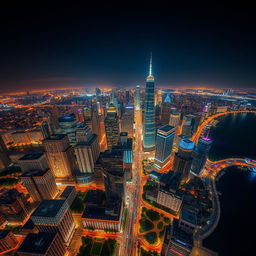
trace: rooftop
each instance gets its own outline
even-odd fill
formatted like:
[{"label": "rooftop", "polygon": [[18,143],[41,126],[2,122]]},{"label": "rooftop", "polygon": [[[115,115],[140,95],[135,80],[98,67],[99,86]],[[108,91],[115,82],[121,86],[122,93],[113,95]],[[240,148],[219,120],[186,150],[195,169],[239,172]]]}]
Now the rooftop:
[{"label": "rooftop", "polygon": [[38,176],[42,176],[47,172],[48,172],[49,169],[45,169],[47,170],[42,171],[44,170],[33,170],[25,172],[20,176],[22,177],[31,177]]},{"label": "rooftop", "polygon": [[193,245],[193,234],[182,229],[178,226],[178,221],[175,219],[172,226],[172,236],[171,240],[172,240],[181,245],[188,248],[192,249]]},{"label": "rooftop", "polygon": [[86,195],[83,202],[85,203],[83,204],[90,205],[100,205],[102,201],[104,195],[105,195],[104,191],[100,190],[89,190]]},{"label": "rooftop", "polygon": [[58,213],[60,209],[63,205],[65,202],[65,200],[61,199],[52,199],[48,200],[43,200],[32,214],[31,216],[40,217],[55,217]]},{"label": "rooftop", "polygon": [[39,232],[41,233],[36,234],[32,233],[28,234],[25,239],[20,246],[17,252],[19,253],[23,252],[24,253],[45,254],[52,242],[57,234],[58,233]]},{"label": "rooftop", "polygon": [[162,132],[166,133],[171,131],[176,128],[173,126],[167,125],[165,125],[161,127],[158,129],[158,132]]},{"label": "rooftop", "polygon": [[56,134],[52,135],[49,137],[45,139],[44,140],[44,141],[51,140],[60,140],[67,136],[66,134]]},{"label": "rooftop", "polygon": [[72,115],[67,115],[59,118],[59,120],[58,118],[59,122],[74,122],[75,120],[75,116],[71,114]]},{"label": "rooftop", "polygon": [[179,145],[179,147],[180,147],[187,150],[192,150],[194,147],[194,142],[190,140],[186,139],[182,139]]},{"label": "rooftop", "polygon": [[26,154],[22,157],[18,160],[35,160],[40,158],[43,154],[44,153],[32,153],[30,154]]},{"label": "rooftop", "polygon": [[117,214],[108,214],[108,210],[110,210],[112,210],[105,207],[101,206],[100,207],[96,206],[87,206],[84,211],[82,215],[82,218],[93,219],[103,220],[114,221],[119,221],[121,209],[121,206],[122,202],[118,202],[117,200],[116,204],[111,205],[115,207],[112,211],[116,213]]},{"label": "rooftop", "polygon": [[96,140],[97,136],[96,134],[92,134],[90,139],[88,141],[84,142],[79,142],[75,145],[78,146],[91,146],[94,141]]},{"label": "rooftop", "polygon": [[181,216],[181,217],[183,220],[192,224],[195,225],[197,224],[197,217],[196,213],[187,209],[182,209]]},{"label": "rooftop", "polygon": [[65,198],[66,199],[70,194],[73,190],[77,190],[75,188],[75,186],[66,186],[66,187],[60,196],[60,198]]},{"label": "rooftop", "polygon": [[35,226],[32,220],[31,219],[30,217],[22,227],[22,229],[28,230],[32,230]]}]

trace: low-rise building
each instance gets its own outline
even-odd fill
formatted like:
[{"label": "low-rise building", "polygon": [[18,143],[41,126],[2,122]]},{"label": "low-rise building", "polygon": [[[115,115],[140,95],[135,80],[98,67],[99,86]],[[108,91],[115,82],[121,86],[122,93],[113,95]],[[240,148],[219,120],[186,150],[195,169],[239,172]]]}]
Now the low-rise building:
[{"label": "low-rise building", "polygon": [[123,207],[123,203],[120,201],[116,201],[110,206],[87,206],[84,211],[82,215],[82,221],[84,228],[90,229],[105,230],[116,232],[120,232],[121,230],[122,223]]}]

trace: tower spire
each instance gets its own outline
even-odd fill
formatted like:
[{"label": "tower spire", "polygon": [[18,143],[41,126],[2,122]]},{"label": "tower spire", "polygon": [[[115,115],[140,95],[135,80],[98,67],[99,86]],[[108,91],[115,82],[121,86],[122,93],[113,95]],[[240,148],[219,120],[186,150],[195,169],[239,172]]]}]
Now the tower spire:
[{"label": "tower spire", "polygon": [[150,52],[150,63],[149,76],[152,76],[152,52]]},{"label": "tower spire", "polygon": [[154,76],[152,74],[152,51],[150,54],[150,63],[149,70],[149,74],[147,78],[147,81],[154,81]]}]

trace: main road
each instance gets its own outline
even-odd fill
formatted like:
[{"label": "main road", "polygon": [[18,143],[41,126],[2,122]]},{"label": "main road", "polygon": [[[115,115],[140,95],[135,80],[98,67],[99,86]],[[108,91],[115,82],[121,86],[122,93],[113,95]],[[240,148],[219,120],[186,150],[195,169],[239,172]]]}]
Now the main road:
[{"label": "main road", "polygon": [[128,208],[126,223],[125,227],[123,231],[123,242],[121,246],[119,255],[121,256],[125,255],[132,256],[136,255],[138,229],[139,223],[138,224],[139,219],[140,199],[141,188],[142,162],[142,110],[135,110],[135,140],[133,150],[133,172],[132,183],[129,188],[127,192],[128,196],[127,205],[128,203],[127,210]]}]

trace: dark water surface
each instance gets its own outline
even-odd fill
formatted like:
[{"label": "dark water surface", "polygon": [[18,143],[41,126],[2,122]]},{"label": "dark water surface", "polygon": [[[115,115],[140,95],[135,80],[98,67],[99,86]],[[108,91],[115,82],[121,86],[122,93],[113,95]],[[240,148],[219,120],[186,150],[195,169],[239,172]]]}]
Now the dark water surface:
[{"label": "dark water surface", "polygon": [[[228,167],[223,177],[218,181],[217,186],[222,195],[220,196],[221,206],[221,216],[220,221],[216,229],[204,242],[205,246],[219,253],[220,256],[233,256],[256,255],[256,243],[255,239],[256,227],[256,174],[248,171],[241,170],[237,167]],[[256,114],[243,114],[229,115],[221,118],[219,124],[212,130],[210,135],[214,140],[212,148],[209,155],[210,159],[215,160],[232,157],[246,157],[256,159]]]}]

